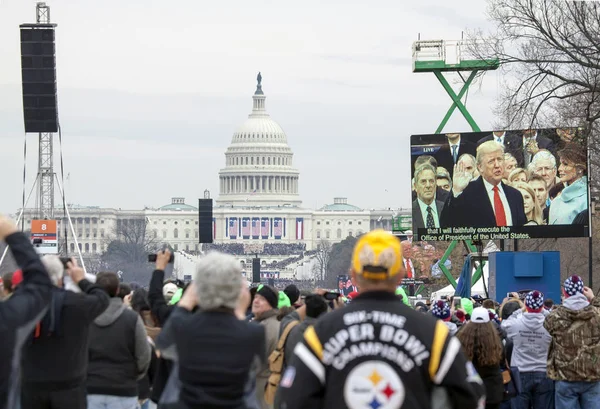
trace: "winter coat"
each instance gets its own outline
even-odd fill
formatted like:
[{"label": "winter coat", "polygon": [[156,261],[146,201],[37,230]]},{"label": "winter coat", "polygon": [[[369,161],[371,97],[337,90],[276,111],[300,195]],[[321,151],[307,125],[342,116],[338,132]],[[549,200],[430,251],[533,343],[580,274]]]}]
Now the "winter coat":
[{"label": "winter coat", "polygon": [[22,350],[37,322],[45,313],[52,298],[53,287],[47,272],[32,245],[29,238],[19,231],[5,238],[6,244],[10,246],[10,250],[16,262],[23,272],[23,280],[17,289],[10,298],[0,302],[0,339],[2,343],[0,350],[0,409],[11,409],[17,406],[20,384],[20,367]]},{"label": "winter coat", "polygon": [[552,201],[549,212],[549,225],[562,224],[572,224],[578,214],[588,208],[588,187],[587,178],[584,176],[573,183],[567,186],[562,190],[561,194]]},{"label": "winter coat", "polygon": [[544,327],[552,337],[548,354],[547,369],[547,375],[550,379],[569,382],[582,381],[589,382],[600,381],[600,296],[596,296],[590,304],[582,293],[566,299],[563,304],[549,313],[544,322]]},{"label": "winter coat", "polygon": [[279,338],[280,326],[281,322],[277,320],[278,310],[274,309],[262,314],[260,318],[255,318],[254,321],[265,327],[266,335],[266,355],[267,359],[259,371],[256,378],[256,392],[258,401],[260,405],[261,409],[272,409],[274,405],[270,405],[265,402],[264,394],[270,373],[268,361],[268,358],[275,349]]},{"label": "winter coat", "polygon": [[549,346],[552,338],[543,326],[545,318],[544,313],[523,313],[522,310],[517,310],[506,320],[502,321],[502,327],[506,330],[508,338],[512,340],[514,345],[512,360],[511,365],[518,367],[519,371],[524,372],[546,372],[547,360]]},{"label": "winter coat", "polygon": [[110,301],[108,308],[90,324],[89,359],[86,384],[88,394],[94,394],[127,397],[138,396],[138,390],[137,381],[144,377],[150,363],[151,353],[151,348],[140,316],[132,310],[128,309],[119,297],[112,297]]}]

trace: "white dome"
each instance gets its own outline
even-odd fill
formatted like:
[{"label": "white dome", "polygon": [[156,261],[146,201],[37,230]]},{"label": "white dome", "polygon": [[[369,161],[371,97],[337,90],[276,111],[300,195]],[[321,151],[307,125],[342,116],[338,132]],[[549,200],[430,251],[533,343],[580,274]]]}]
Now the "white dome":
[{"label": "white dome", "polygon": [[293,153],[287,143],[287,138],[281,126],[270,117],[265,108],[265,102],[266,98],[262,90],[261,83],[262,78],[259,73],[257,89],[253,96],[253,108],[247,120],[234,132],[231,143],[225,152],[226,166],[219,171],[220,183],[220,194],[217,203],[226,206],[279,206],[284,205],[297,206],[301,203],[298,190],[298,184],[299,174],[298,170],[292,167]]},{"label": "white dome", "polygon": [[278,143],[287,144],[287,138],[282,128],[278,123],[271,119],[269,115],[265,113],[266,114],[251,114],[249,118],[237,129],[232,138],[232,143],[263,143],[267,142],[272,143]]}]

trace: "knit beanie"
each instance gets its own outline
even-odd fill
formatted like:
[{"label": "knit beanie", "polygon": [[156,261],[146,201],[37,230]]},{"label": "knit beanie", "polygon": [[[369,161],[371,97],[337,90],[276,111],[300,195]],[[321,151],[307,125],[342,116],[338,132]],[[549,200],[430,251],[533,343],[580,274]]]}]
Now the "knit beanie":
[{"label": "knit beanie", "polygon": [[395,292],[396,296],[400,296],[404,304],[410,307],[412,307],[409,300],[407,295],[403,287],[402,286],[398,286]]},{"label": "knit beanie", "polygon": [[466,314],[471,315],[473,311],[474,307],[473,303],[470,299],[466,298],[462,298],[461,301],[461,307],[465,312]]},{"label": "knit beanie", "polygon": [[436,317],[443,320],[447,320],[450,319],[451,313],[450,308],[448,304],[442,300],[438,300],[432,307],[431,310],[432,314]]},{"label": "knit beanie", "polygon": [[499,325],[501,324],[501,322],[497,313],[492,309],[488,309],[490,321],[493,322],[494,322]]},{"label": "knit beanie", "polygon": [[300,296],[300,292],[296,285],[292,284],[289,284],[283,291],[288,298],[291,305],[295,304],[298,300]]},{"label": "knit beanie", "polygon": [[183,289],[181,288],[179,288],[172,297],[170,301],[169,300],[169,305],[176,305],[180,300],[183,294]]},{"label": "knit beanie", "polygon": [[579,293],[583,294],[584,285],[581,277],[577,275],[573,275],[565,280],[564,285],[564,290],[568,296],[573,296]]},{"label": "knit beanie", "polygon": [[279,299],[276,290],[268,286],[262,285],[260,285],[258,290],[255,294],[263,296],[271,306],[271,307],[275,309],[278,308]]},{"label": "knit beanie", "polygon": [[289,307],[293,306],[292,305],[287,295],[284,291],[279,291],[278,294],[278,303],[277,308]]},{"label": "knit beanie", "polygon": [[525,304],[527,312],[541,312],[544,306],[544,295],[540,292],[535,290],[528,293],[525,298]]}]

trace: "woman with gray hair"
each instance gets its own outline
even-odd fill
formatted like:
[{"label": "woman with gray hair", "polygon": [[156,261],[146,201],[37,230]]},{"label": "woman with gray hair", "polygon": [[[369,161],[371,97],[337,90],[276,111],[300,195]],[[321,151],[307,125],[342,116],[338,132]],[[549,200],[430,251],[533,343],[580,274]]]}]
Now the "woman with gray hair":
[{"label": "woman with gray hair", "polygon": [[241,298],[247,303],[248,297],[243,290],[242,273],[239,262],[232,256],[216,252],[208,254],[198,262],[193,282],[189,286],[155,342],[162,357],[177,362],[176,374],[180,382],[180,389],[171,400],[164,393],[161,399],[161,407],[183,409],[201,407],[243,409],[254,409],[255,405],[248,401],[248,388],[255,368],[266,359],[265,352],[265,331],[261,326],[240,320],[236,315],[236,310],[244,310],[247,306],[239,306]]}]

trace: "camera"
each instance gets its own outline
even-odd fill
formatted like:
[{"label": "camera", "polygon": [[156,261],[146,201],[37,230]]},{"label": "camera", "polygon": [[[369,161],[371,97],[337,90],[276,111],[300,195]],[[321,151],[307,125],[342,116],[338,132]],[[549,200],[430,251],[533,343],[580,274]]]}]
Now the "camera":
[{"label": "camera", "polygon": [[67,265],[70,261],[72,264],[72,259],[69,257],[60,257],[60,261],[62,262],[64,269],[67,269],[68,267],[68,265]]},{"label": "camera", "polygon": [[[157,259],[157,255],[155,254],[149,254],[148,257],[148,262],[155,263]],[[172,253],[168,262],[169,263],[171,264],[175,262],[174,261],[175,255]]]},{"label": "camera", "polygon": [[342,295],[338,292],[326,292],[323,296],[325,300],[330,301],[332,301],[337,299]]}]

